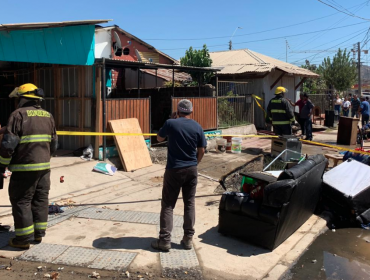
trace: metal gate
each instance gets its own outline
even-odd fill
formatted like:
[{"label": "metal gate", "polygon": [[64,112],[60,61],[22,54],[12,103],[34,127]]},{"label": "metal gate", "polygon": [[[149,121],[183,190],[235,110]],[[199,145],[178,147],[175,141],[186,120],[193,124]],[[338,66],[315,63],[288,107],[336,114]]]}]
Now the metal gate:
[{"label": "metal gate", "polygon": [[183,99],[187,99],[191,101],[193,105],[193,112],[191,118],[198,122],[204,130],[208,130],[217,129],[217,97],[171,97],[172,111],[173,112],[177,111],[177,105],[179,101]]},{"label": "metal gate", "polygon": [[253,86],[252,82],[246,82],[218,81],[218,98],[217,102],[218,110],[218,128],[225,128],[245,125],[249,124],[254,123],[254,104],[252,95],[253,93]]}]

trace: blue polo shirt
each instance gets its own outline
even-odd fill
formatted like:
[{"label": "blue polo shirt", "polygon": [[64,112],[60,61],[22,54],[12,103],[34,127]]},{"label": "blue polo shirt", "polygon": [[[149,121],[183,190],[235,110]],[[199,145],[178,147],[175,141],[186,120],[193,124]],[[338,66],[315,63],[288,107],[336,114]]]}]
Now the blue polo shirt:
[{"label": "blue polo shirt", "polygon": [[363,101],[361,104],[361,114],[366,115],[370,115],[370,106],[368,102],[367,101]]},{"label": "blue polo shirt", "polygon": [[197,122],[191,119],[180,117],[181,118],[167,120],[163,126],[158,133],[159,136],[163,138],[168,138],[168,153],[167,164],[166,169],[182,168],[186,167],[195,166],[198,164],[197,159],[197,148],[207,147],[207,144],[203,129]]}]

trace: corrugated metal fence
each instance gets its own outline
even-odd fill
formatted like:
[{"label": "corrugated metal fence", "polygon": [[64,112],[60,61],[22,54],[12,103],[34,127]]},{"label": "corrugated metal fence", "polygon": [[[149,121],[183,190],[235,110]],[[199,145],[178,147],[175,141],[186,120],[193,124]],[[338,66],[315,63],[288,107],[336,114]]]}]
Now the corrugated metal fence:
[{"label": "corrugated metal fence", "polygon": [[[151,124],[150,115],[151,113],[150,98],[142,98],[128,99],[106,99],[106,124],[107,131],[111,131],[108,125],[108,120],[113,120],[131,118],[137,118],[143,133],[150,133],[151,129]],[[149,138],[149,136],[145,136],[145,138]],[[102,113],[102,107],[101,110]]]},{"label": "corrugated metal fence", "polygon": [[217,97],[191,97],[193,98],[185,97],[172,97],[172,112],[176,112],[178,102],[183,99],[187,99],[191,101],[193,105],[193,114],[190,116],[201,125],[204,130],[208,130],[217,129]]}]

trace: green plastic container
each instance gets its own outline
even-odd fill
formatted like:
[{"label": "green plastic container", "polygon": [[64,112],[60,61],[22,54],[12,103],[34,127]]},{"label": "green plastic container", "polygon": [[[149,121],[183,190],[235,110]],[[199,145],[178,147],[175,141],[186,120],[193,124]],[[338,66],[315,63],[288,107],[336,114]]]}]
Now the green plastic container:
[{"label": "green plastic container", "polygon": [[244,192],[243,188],[244,184],[248,184],[253,185],[256,183],[256,180],[252,178],[248,177],[244,177],[243,175],[242,184],[241,182],[241,187],[240,191],[243,192]]}]

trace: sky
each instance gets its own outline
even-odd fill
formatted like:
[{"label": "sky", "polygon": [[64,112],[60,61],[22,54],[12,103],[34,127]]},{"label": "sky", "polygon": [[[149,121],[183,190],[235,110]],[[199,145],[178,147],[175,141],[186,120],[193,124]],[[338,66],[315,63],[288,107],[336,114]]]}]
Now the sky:
[{"label": "sky", "polygon": [[[0,23],[12,23],[45,22],[79,20],[96,19],[113,19],[108,25],[116,25],[145,41],[176,59],[180,59],[185,54],[185,50],[191,46],[198,48],[206,44],[211,52],[216,51],[227,50],[229,42],[233,33],[233,49],[241,49],[246,48],[297,65],[303,64],[307,58],[311,64],[321,64],[323,58],[334,55],[338,47],[352,49],[354,44],[358,42],[367,43],[368,30],[370,26],[370,1],[360,0],[211,0],[132,0],[128,1],[68,0],[61,1],[43,0],[0,0]],[[362,61],[369,66],[370,60],[366,54],[362,53]],[[370,43],[363,46],[363,50],[370,48]],[[329,7],[319,1],[327,3],[333,7]],[[338,9],[344,13],[335,10],[333,6]],[[311,51],[305,53],[301,51]]]}]

